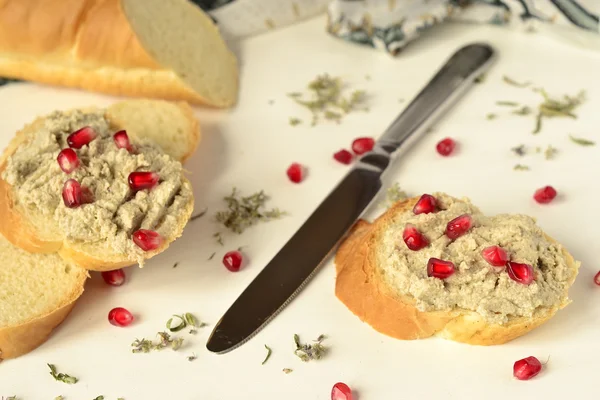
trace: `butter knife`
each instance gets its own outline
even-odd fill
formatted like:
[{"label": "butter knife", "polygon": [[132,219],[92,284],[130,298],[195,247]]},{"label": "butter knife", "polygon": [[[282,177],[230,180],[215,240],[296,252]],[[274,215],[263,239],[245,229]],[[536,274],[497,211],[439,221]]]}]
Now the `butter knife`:
[{"label": "butter knife", "polygon": [[220,354],[226,353],[244,344],[267,324],[301,291],[375,197],[382,186],[381,178],[399,149],[427,130],[434,120],[450,107],[491,64],[495,57],[495,51],[487,44],[474,43],[461,48],[453,54],[432,79],[388,128],[377,141],[373,150],[362,157],[292,237],[241,294],[216,325],[207,343],[208,351]]}]

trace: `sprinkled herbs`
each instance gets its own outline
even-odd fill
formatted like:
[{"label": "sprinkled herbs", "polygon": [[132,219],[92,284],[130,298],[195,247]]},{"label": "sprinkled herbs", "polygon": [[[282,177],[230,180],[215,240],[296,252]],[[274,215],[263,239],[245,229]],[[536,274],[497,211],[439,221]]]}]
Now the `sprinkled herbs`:
[{"label": "sprinkled herbs", "polygon": [[156,335],[160,338],[156,343],[146,339],[137,339],[130,345],[133,347],[132,352],[135,353],[148,353],[153,350],[161,350],[167,347],[171,347],[175,351],[179,349],[182,345],[184,340],[183,338],[171,338],[167,332],[160,332]]},{"label": "sprinkled herbs", "polygon": [[192,362],[193,361],[197,359],[197,357],[195,353],[192,353],[191,355],[187,357],[188,361]]},{"label": "sprinkled herbs", "polygon": [[18,396],[9,396],[11,397],[7,397],[6,400],[18,400],[17,397]]},{"label": "sprinkled herbs", "polygon": [[326,353],[327,349],[322,343],[325,338],[325,335],[320,335],[314,342],[314,344],[301,344],[299,337],[296,333],[294,336],[294,340],[296,347],[294,354],[298,357],[304,362],[307,362],[311,360],[318,360],[322,358]]},{"label": "sprinkled herbs", "polygon": [[74,384],[78,382],[78,379],[67,374],[61,373],[57,373],[57,371],[55,365],[51,364],[47,364],[50,369],[50,375],[57,381],[63,382],[67,384]]},{"label": "sprinkled herbs", "polygon": [[208,257],[208,261],[212,260],[216,254],[216,252],[213,252],[209,258]]},{"label": "sprinkled herbs", "polygon": [[528,166],[521,164],[516,164],[513,168],[514,170],[519,171],[528,171],[530,168]]},{"label": "sprinkled herbs", "polygon": [[526,153],[526,149],[524,145],[520,145],[511,149],[516,155],[520,156],[524,156]]},{"label": "sprinkled herbs", "polygon": [[512,114],[524,116],[530,115],[532,112],[531,108],[527,106],[522,106],[524,107],[519,108],[516,110],[512,111]]},{"label": "sprinkled herbs", "polygon": [[290,126],[295,126],[300,124],[303,122],[299,118],[291,117],[290,116],[289,121]]},{"label": "sprinkled herbs", "polygon": [[574,143],[583,146],[594,146],[596,142],[588,140],[587,139],[574,137],[573,135],[569,135],[570,140]]},{"label": "sprinkled herbs", "polygon": [[174,269],[178,267],[177,266],[179,265],[179,262],[175,262],[172,268]]},{"label": "sprinkled herbs", "polygon": [[265,345],[264,346],[267,351],[267,353],[263,361],[262,360],[262,365],[263,365],[267,362],[270,357],[272,353],[272,349],[269,346]]},{"label": "sprinkled herbs", "polygon": [[550,145],[549,145],[544,152],[544,155],[547,160],[553,159],[556,154],[558,151],[558,150]]},{"label": "sprinkled herbs", "polygon": [[282,372],[283,371],[285,374],[289,374],[294,371],[292,370],[294,369],[287,368],[283,368]]},{"label": "sprinkled herbs", "polygon": [[167,321],[166,326],[169,331],[173,333],[178,332],[184,329],[188,326],[192,328],[189,333],[192,334],[198,333],[197,332],[196,328],[200,328],[206,326],[207,324],[202,322],[198,323],[197,319],[190,313],[186,313],[181,315],[175,315]]},{"label": "sprinkled herbs", "polygon": [[102,395],[101,395],[99,396],[98,396],[94,399],[92,400],[103,400],[106,398]]},{"label": "sprinkled herbs", "polygon": [[540,132],[542,125],[542,119],[547,118],[560,117],[577,118],[573,111],[585,100],[585,94],[584,90],[575,96],[564,95],[562,100],[551,99],[548,94],[542,89],[535,90],[543,96],[544,100],[538,107],[538,113],[536,117],[536,124],[533,133],[535,134]]},{"label": "sprinkled herbs", "polygon": [[510,85],[522,88],[524,88],[532,84],[530,82],[526,82],[520,83],[509,77],[505,75],[502,78],[504,82]]},{"label": "sprinkled herbs", "polygon": [[519,106],[519,103],[511,101],[498,101],[497,100],[496,105],[501,106],[515,107]]},{"label": "sprinkled herbs", "polygon": [[61,395],[60,395],[54,398],[56,399],[53,400],[64,400],[65,398]]},{"label": "sprinkled herbs", "polygon": [[222,233],[221,232],[217,232],[213,234],[213,236],[219,244],[223,246],[224,244],[224,242],[222,237]]},{"label": "sprinkled herbs", "polygon": [[303,99],[303,94],[296,92],[290,93],[287,95],[297,103],[307,108],[312,114],[312,126],[316,125],[320,118],[340,122],[343,116],[353,111],[361,109],[367,111],[369,110],[363,106],[365,96],[363,91],[353,91],[348,98],[342,95],[343,85],[341,79],[337,77],[332,77],[327,74],[319,76],[308,84],[308,89],[310,93],[309,99]]},{"label": "sprinkled herbs", "polygon": [[195,215],[194,215],[190,218],[190,222],[194,221],[202,217],[207,213],[208,209],[204,209],[204,210]]},{"label": "sprinkled herbs", "polygon": [[497,119],[497,115],[493,113],[489,113],[486,115],[486,119],[491,120],[495,119],[496,117]]},{"label": "sprinkled herbs", "polygon": [[231,231],[239,234],[243,233],[245,229],[261,221],[268,221],[279,218],[286,214],[276,208],[268,210],[263,209],[268,198],[264,191],[260,191],[248,196],[240,197],[235,187],[231,195],[224,198],[227,205],[227,210],[217,212],[216,216],[216,220]]}]

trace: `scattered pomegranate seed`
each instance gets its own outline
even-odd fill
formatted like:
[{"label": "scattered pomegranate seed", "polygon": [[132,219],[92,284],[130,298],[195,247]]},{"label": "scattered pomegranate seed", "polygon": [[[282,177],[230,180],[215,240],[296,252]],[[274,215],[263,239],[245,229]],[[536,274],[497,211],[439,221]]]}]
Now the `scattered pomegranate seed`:
[{"label": "scattered pomegranate seed", "polygon": [[233,251],[227,252],[224,256],[222,261],[224,266],[231,272],[238,272],[241,268],[242,263],[243,259],[241,252],[236,250],[237,251]]},{"label": "scattered pomegranate seed", "polygon": [[290,180],[295,183],[300,183],[304,178],[304,169],[302,165],[298,163],[292,163],[288,168],[286,172]]},{"label": "scattered pomegranate seed", "polygon": [[595,275],[594,280],[595,284],[600,286],[600,271]]},{"label": "scattered pomegranate seed", "polygon": [[415,205],[412,212],[416,215],[424,213],[431,213],[436,211],[437,207],[437,203],[435,197],[428,194],[423,194],[420,198]]},{"label": "scattered pomegranate seed", "polygon": [[108,319],[111,324],[116,326],[123,327],[130,325],[134,319],[133,315],[127,309],[120,307],[111,309],[108,315]]},{"label": "scattered pomegranate seed", "polygon": [[428,239],[416,229],[416,227],[410,224],[407,224],[404,230],[403,235],[403,239],[406,244],[408,248],[414,251],[417,251],[427,246],[429,243]]},{"label": "scattered pomegranate seed", "polygon": [[88,144],[96,138],[97,134],[92,128],[88,126],[89,127],[84,127],[74,132],[67,137],[67,141],[68,145],[72,148],[79,149]]},{"label": "scattered pomegranate seed", "polygon": [[347,165],[351,163],[353,159],[353,155],[347,150],[343,149],[334,154],[334,159],[343,164]]},{"label": "scattered pomegranate seed", "polygon": [[118,148],[123,148],[130,152],[132,151],[132,149],[129,138],[125,130],[122,130],[117,132],[112,136],[117,147]]},{"label": "scattered pomegranate seed", "polygon": [[134,243],[144,251],[149,251],[158,249],[162,245],[164,241],[162,237],[156,232],[151,230],[141,229],[134,232],[132,236]]},{"label": "scattered pomegranate seed", "polygon": [[482,255],[485,260],[491,265],[495,267],[504,267],[508,261],[508,256],[505,250],[498,246],[491,246],[482,250]]},{"label": "scattered pomegranate seed", "polygon": [[333,386],[331,394],[331,400],[353,400],[353,397],[351,389],[345,384],[341,382],[338,382]]},{"label": "scattered pomegranate seed", "polygon": [[539,189],[535,191],[534,196],[535,201],[541,204],[545,204],[549,203],[556,197],[557,193],[557,191],[551,186],[546,186],[544,187]]},{"label": "scattered pomegranate seed", "polygon": [[125,274],[123,270],[124,269],[116,269],[118,270],[107,271],[103,271],[101,274],[104,280],[108,285],[115,286],[122,286],[125,281]]},{"label": "scattered pomegranate seed", "polygon": [[79,167],[80,163],[79,159],[75,151],[70,148],[63,149],[58,155],[57,160],[59,165],[62,171],[68,174],[72,173],[75,169]]},{"label": "scattered pomegranate seed", "polygon": [[506,265],[507,272],[510,278],[517,282],[528,285],[534,281],[534,275],[532,266],[524,263],[508,262]]},{"label": "scattered pomegranate seed", "polygon": [[82,189],[80,184],[74,179],[70,179],[65,182],[63,186],[62,195],[63,201],[66,207],[71,208],[75,208],[79,207],[82,203]]},{"label": "scattered pomegranate seed", "polygon": [[368,137],[361,137],[363,138],[358,138],[354,140],[352,144],[352,148],[353,152],[357,155],[361,155],[372,150],[376,141],[372,138]]},{"label": "scattered pomegranate seed", "polygon": [[443,156],[448,156],[454,151],[455,147],[455,141],[450,138],[446,138],[442,140],[436,145],[436,149],[439,154]]},{"label": "scattered pomegranate seed", "polygon": [[540,372],[542,368],[542,363],[535,357],[531,356],[526,358],[519,360],[514,363],[513,370],[513,376],[519,380],[528,380],[536,376]]},{"label": "scattered pomegranate seed", "polygon": [[463,214],[448,222],[446,229],[446,236],[453,240],[454,240],[463,235],[472,227],[472,220],[471,216],[467,214]]},{"label": "scattered pomegranate seed", "polygon": [[159,175],[154,172],[132,172],[128,178],[129,185],[132,190],[137,191],[147,189],[151,189],[156,186],[159,180]]},{"label": "scattered pomegranate seed", "polygon": [[449,261],[446,261],[435,258],[430,258],[427,265],[427,273],[429,277],[435,277],[441,279],[445,279],[452,275],[455,271],[455,267],[453,263]]}]

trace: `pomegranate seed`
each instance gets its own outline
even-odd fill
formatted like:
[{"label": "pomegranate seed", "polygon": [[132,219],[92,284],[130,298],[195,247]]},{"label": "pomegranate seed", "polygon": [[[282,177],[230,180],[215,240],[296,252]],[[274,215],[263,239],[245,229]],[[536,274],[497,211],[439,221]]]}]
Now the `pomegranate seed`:
[{"label": "pomegranate seed", "polygon": [[80,184],[74,179],[70,179],[65,182],[63,186],[62,195],[63,201],[66,207],[71,208],[75,208],[79,207],[82,203],[82,189]]},{"label": "pomegranate seed", "polygon": [[120,307],[111,309],[108,315],[108,319],[111,324],[116,326],[123,327],[130,325],[134,319],[133,315],[127,309]]},{"label": "pomegranate seed", "polygon": [[358,138],[354,140],[352,144],[352,148],[353,152],[357,155],[361,155],[372,150],[376,141],[372,138],[368,137],[361,137],[363,138]]},{"label": "pomegranate seed", "polygon": [[600,286],[600,271],[595,275],[594,280],[595,284]]},{"label": "pomegranate seed", "polygon": [[345,384],[341,382],[338,382],[333,386],[331,394],[331,400],[353,400],[353,397],[351,389]]},{"label": "pomegranate seed", "polygon": [[536,376],[540,372],[542,368],[542,363],[535,357],[531,356],[526,358],[519,360],[514,363],[513,370],[513,376],[519,380],[528,380]]},{"label": "pomegranate seed", "polygon": [[68,145],[72,148],[79,149],[88,144],[96,138],[97,134],[92,128],[88,126],[89,127],[84,127],[74,132],[68,136],[67,141]]},{"label": "pomegranate seed", "polygon": [[545,204],[549,203],[556,197],[557,193],[557,191],[551,186],[546,186],[544,187],[539,189],[535,191],[534,196],[535,201],[541,204]]},{"label": "pomegranate seed", "polygon": [[116,269],[118,270],[107,271],[103,271],[101,274],[104,280],[108,285],[115,286],[122,286],[125,281],[125,274],[123,270],[124,269]]},{"label": "pomegranate seed", "polygon": [[129,185],[132,190],[137,191],[146,189],[150,189],[157,185],[159,178],[159,174],[152,172],[133,172],[128,176]]},{"label": "pomegranate seed", "polygon": [[406,244],[408,248],[414,251],[417,251],[427,246],[429,243],[428,239],[417,230],[416,227],[410,224],[407,224],[404,230],[403,235],[403,239]]},{"label": "pomegranate seed", "polygon": [[129,138],[125,130],[122,130],[117,132],[112,136],[117,147],[118,148],[123,148],[130,152],[132,151],[132,149]]},{"label": "pomegranate seed", "polygon": [[420,198],[415,205],[412,212],[416,215],[420,214],[425,213],[425,214],[435,212],[437,209],[437,203],[435,197],[428,194],[423,194]]},{"label": "pomegranate seed", "polygon": [[57,160],[60,167],[62,171],[68,174],[72,173],[75,169],[79,167],[80,163],[79,159],[75,151],[70,148],[66,148],[61,151],[58,155]]},{"label": "pomegranate seed", "polygon": [[491,246],[482,250],[482,255],[485,260],[491,265],[495,267],[504,267],[508,261],[508,256],[505,250],[498,246]]},{"label": "pomegranate seed", "polygon": [[162,245],[164,241],[162,237],[156,232],[151,230],[141,229],[133,232],[133,240],[136,245],[145,251],[149,251],[158,249]]},{"label": "pomegranate seed", "polygon": [[508,262],[506,265],[508,276],[515,281],[523,284],[528,285],[534,281],[534,275],[532,266],[524,263]]},{"label": "pomegranate seed", "polygon": [[232,272],[236,272],[240,270],[242,265],[243,257],[240,251],[230,251],[225,254],[222,261],[224,265],[228,270]]},{"label": "pomegranate seed", "polygon": [[448,222],[446,229],[446,236],[453,240],[454,240],[463,235],[472,227],[472,220],[471,216],[467,214],[463,214]]},{"label": "pomegranate seed", "polygon": [[454,151],[455,147],[455,141],[450,138],[446,138],[442,140],[436,145],[437,152],[441,155],[444,156],[448,156]]},{"label": "pomegranate seed", "polygon": [[298,163],[292,163],[286,172],[290,180],[295,183],[300,183],[304,178],[304,169],[302,165]]},{"label": "pomegranate seed", "polygon": [[353,155],[347,150],[343,149],[334,154],[334,159],[343,164],[347,165],[351,163],[353,159]]},{"label": "pomegranate seed", "polygon": [[455,267],[453,263],[449,261],[446,261],[435,258],[430,258],[427,265],[427,273],[429,277],[435,277],[441,279],[445,279],[452,275],[455,271]]}]

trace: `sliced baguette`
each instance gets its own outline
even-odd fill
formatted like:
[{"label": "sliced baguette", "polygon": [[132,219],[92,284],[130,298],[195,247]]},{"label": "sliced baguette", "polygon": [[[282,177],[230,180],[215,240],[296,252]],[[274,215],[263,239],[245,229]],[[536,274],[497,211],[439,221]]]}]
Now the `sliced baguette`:
[{"label": "sliced baguette", "polygon": [[230,107],[237,101],[238,83],[238,68],[236,59],[223,40],[211,18],[198,7],[186,0],[0,0],[0,76],[117,95],[187,101],[215,107]]},{"label": "sliced baguette", "polygon": [[[391,229],[391,224],[395,216],[413,209],[418,197],[398,202],[372,223],[361,220],[356,224],[341,245],[335,257],[336,271],[335,295],[350,311],[377,331],[388,336],[403,340],[423,339],[434,336],[474,345],[496,345],[505,343],[527,333],[546,322],[560,309],[569,304],[568,291],[578,273],[579,263],[562,247],[562,255],[572,273],[565,292],[558,303],[551,307],[538,309],[531,318],[521,317],[513,317],[505,324],[491,324],[475,311],[457,308],[450,311],[418,311],[413,298],[396,292],[384,279],[381,272],[380,257],[382,236],[387,229]],[[402,232],[398,232],[398,239],[402,239]]]},{"label": "sliced baguette", "polygon": [[18,357],[33,350],[46,341],[53,331],[68,315],[83,292],[85,282],[88,277],[86,270],[72,263],[65,262],[61,257],[55,254],[30,254],[12,245],[0,235],[0,255],[4,261],[0,264],[0,360]]},{"label": "sliced baguette", "polygon": [[[137,264],[142,265],[144,261],[162,252],[176,239],[181,235],[193,211],[193,194],[179,214],[174,216],[176,225],[173,235],[165,238],[163,245],[157,249],[136,256],[128,253],[114,253],[93,243],[69,240],[54,220],[43,217],[37,210],[26,209],[20,205],[11,186],[5,180],[0,178],[0,233],[14,245],[32,253],[57,253],[64,259],[90,270],[106,271]],[[132,100],[122,103],[118,103],[105,110],[104,115],[114,130],[124,129],[133,132],[132,142],[148,140],[157,144],[161,144],[183,158],[192,153],[197,143],[197,123],[186,104],[174,105],[165,101]],[[45,117],[39,117],[16,134],[0,159],[0,177],[7,166],[8,158],[29,141],[35,133],[42,129]],[[181,176],[182,186],[191,192],[191,185],[185,176]],[[95,111],[93,107],[84,111]],[[72,110],[67,113],[72,113],[77,110]]]}]

